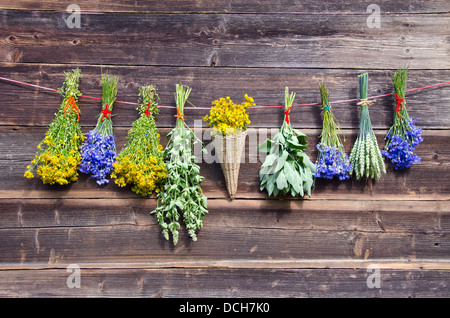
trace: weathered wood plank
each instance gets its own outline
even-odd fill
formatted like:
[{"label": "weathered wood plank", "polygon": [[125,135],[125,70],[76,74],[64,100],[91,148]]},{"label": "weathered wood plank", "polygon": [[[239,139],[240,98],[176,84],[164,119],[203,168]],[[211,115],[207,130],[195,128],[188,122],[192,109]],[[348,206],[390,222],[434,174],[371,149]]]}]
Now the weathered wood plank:
[{"label": "weathered wood plank", "polygon": [[[175,106],[173,94],[177,83],[182,83],[189,86],[193,89],[189,99],[196,107],[211,107],[212,101],[221,97],[229,96],[236,102],[241,102],[245,93],[253,97],[258,105],[284,105],[284,89],[287,85],[296,95],[295,104],[314,103],[320,102],[319,82],[323,81],[329,90],[331,101],[344,100],[359,98],[357,77],[363,70],[294,69],[190,68],[160,67],[103,67],[103,71],[119,76],[118,101],[137,102],[139,86],[155,84],[159,90],[162,105]],[[49,125],[61,102],[59,94],[0,81],[0,125]],[[419,118],[417,125],[424,128],[448,129],[450,125],[450,114],[445,107],[450,101],[449,86],[442,86],[407,94],[407,107],[411,116]],[[1,64],[0,69],[1,76],[56,89],[60,87],[64,80],[63,72],[71,70],[72,66],[54,65],[33,65]],[[295,107],[291,113],[291,121],[294,126],[302,128],[322,128],[321,106]],[[380,129],[389,129],[395,110],[392,96],[378,99],[370,111],[373,127]],[[416,88],[448,81],[449,72],[445,70],[409,70],[408,88]],[[283,118],[282,108],[250,109],[251,127],[280,128]],[[99,66],[80,66],[83,76],[80,86],[82,93],[89,96],[101,97],[101,71]],[[334,113],[343,128],[351,128],[355,129],[359,127],[359,109],[355,102],[333,104]],[[374,70],[369,73],[369,96],[376,96],[392,92],[392,85],[390,76],[395,70]],[[85,98],[80,98],[81,115],[80,124],[84,126],[95,125],[101,107],[99,101]],[[115,103],[113,125],[129,127],[136,118],[137,114],[133,105]],[[207,114],[209,110],[186,108],[186,123],[192,127],[201,125],[203,116]],[[157,118],[158,127],[174,127],[176,110],[163,108]]]},{"label": "weathered wood plank", "polygon": [[[106,3],[98,0],[94,1],[90,0],[79,0],[77,2],[82,12],[147,12],[170,13],[178,12],[205,13],[282,13],[343,13],[348,14],[357,13],[361,14],[365,13],[368,5],[366,1],[359,0],[355,1],[349,1],[331,0],[320,2],[311,0],[305,1],[268,1],[246,0],[242,1],[230,0],[222,0],[213,2],[206,0],[198,0],[194,1],[188,0],[181,1],[177,0],[165,1],[145,1],[137,3],[135,0],[125,0]],[[386,0],[380,0],[376,2],[380,7],[382,13],[425,13],[448,12],[448,3],[444,0],[431,0],[426,2],[418,0],[412,0],[397,2]],[[58,11],[65,12],[68,6],[74,3],[70,0],[64,0],[56,2],[49,0],[17,0],[13,2],[4,0],[0,0],[0,8],[6,9]]]},{"label": "weathered wood plank", "polygon": [[[129,297],[197,298],[246,297],[292,298],[303,297],[429,297],[445,298],[450,295],[448,271],[432,270],[401,270],[381,269],[380,274],[380,288],[369,288],[367,283],[370,273],[365,269],[309,269],[287,270],[255,269],[211,269],[80,269],[80,288],[67,288],[67,279],[72,272],[64,269],[54,270],[28,270],[0,271],[0,296],[5,297],[121,297],[125,295]],[[279,308],[268,300],[270,304],[270,312],[281,312],[282,308]],[[164,311],[178,313],[179,307],[172,305]],[[224,312],[222,308],[213,312]]]},{"label": "weathered wood plank", "polygon": [[[417,147],[417,154],[422,157],[422,161],[407,171],[395,171],[392,166],[388,164],[388,173],[383,175],[381,179],[373,183],[372,187],[364,182],[353,180],[341,181],[316,180],[316,186],[312,194],[312,199],[339,198],[366,200],[404,199],[409,200],[425,199],[448,200],[450,191],[448,182],[449,172],[450,152],[446,145],[448,138],[448,131],[424,131],[425,141]],[[105,186],[99,187],[88,177],[82,174],[77,182],[65,187],[43,185],[40,179],[27,179],[23,177],[24,169],[34,157],[36,146],[45,134],[45,127],[32,128],[2,127],[0,131],[0,194],[2,198],[135,198],[139,197],[126,188],[120,188],[112,182]],[[257,144],[264,141],[270,134],[260,133],[260,130],[249,131],[245,152],[245,161],[241,165],[237,198],[267,198],[267,193],[259,191],[259,179],[258,174],[263,158],[253,151]],[[200,172],[205,178],[201,186],[209,198],[228,198],[222,172],[219,164],[214,161],[212,143],[204,136],[203,140],[211,155],[207,157],[199,154],[201,168]],[[319,130],[303,130],[309,137],[308,155],[314,162],[317,154],[314,147],[318,141]],[[125,143],[127,128],[116,128],[117,144],[119,152]],[[355,131],[345,131],[346,141],[344,145],[349,152],[356,137]],[[384,145],[384,132],[377,132],[380,148]],[[166,141],[164,137],[171,129],[161,129],[162,142],[164,146]]]},{"label": "weathered wood plank", "polygon": [[139,263],[161,263],[176,267],[214,265],[233,266],[234,262],[245,261],[246,266],[253,266],[247,262],[274,261],[273,267],[286,266],[278,263],[294,259],[304,260],[325,257],[338,260],[346,257],[355,260],[366,260],[391,258],[426,259],[447,259],[449,246],[446,237],[450,229],[450,202],[412,201],[370,202],[341,200],[325,201],[297,201],[239,200],[231,202],[224,200],[209,200],[209,213],[204,220],[204,227],[199,233],[199,240],[191,243],[183,227],[180,232],[180,242],[176,248],[162,238],[161,229],[151,213],[157,203],[153,199],[143,200],[73,200],[61,199],[56,200],[1,200],[2,212],[0,258],[4,266],[63,266],[72,263],[128,263],[130,268]]},{"label": "weathered wood plank", "polygon": [[204,226],[198,233],[198,241],[192,242],[183,227],[180,231],[179,243],[175,246],[163,238],[160,227],[154,223],[150,225],[132,225],[124,224],[105,226],[67,227],[63,226],[42,228],[5,228],[0,230],[0,256],[1,264],[33,265],[54,264],[65,265],[75,263],[106,263],[199,262],[235,260],[259,261],[301,259],[359,259],[363,260],[394,259],[405,261],[412,259],[448,260],[450,249],[445,233],[421,233],[345,231],[332,230],[258,227],[250,225],[246,226],[223,226],[215,227],[206,216]]},{"label": "weathered wood plank", "polygon": [[4,40],[0,47],[0,62],[86,64],[206,66],[237,67],[330,68],[382,69],[399,67],[407,62],[412,69],[450,69],[448,30],[449,18],[448,14],[398,15],[386,15],[382,17],[383,28],[371,28],[367,26],[367,14],[357,15],[327,14],[301,15],[288,13],[280,15],[254,14],[150,14],[128,13],[94,13],[82,15],[81,28],[69,28],[66,23],[69,13],[32,11],[1,10],[0,21],[3,26],[0,35]]},{"label": "weathered wood plank", "polygon": [[[387,205],[385,201],[325,200],[290,201],[286,200],[244,200],[230,201],[222,199],[211,199],[208,203],[209,214],[205,217],[205,226],[216,228],[243,227],[295,230],[352,231],[387,233],[432,234],[447,234],[450,230],[450,203],[446,201],[390,201]],[[2,214],[0,229],[19,228],[82,227],[127,225],[148,226],[156,225],[155,217],[149,213],[156,207],[156,200],[150,199],[4,199],[0,200]]]}]

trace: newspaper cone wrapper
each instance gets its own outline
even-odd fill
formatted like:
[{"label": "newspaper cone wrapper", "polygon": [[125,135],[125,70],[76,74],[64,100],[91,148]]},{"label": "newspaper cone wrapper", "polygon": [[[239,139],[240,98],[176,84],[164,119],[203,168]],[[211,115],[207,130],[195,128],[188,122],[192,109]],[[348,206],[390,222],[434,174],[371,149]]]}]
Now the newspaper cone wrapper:
[{"label": "newspaper cone wrapper", "polygon": [[227,190],[230,197],[233,201],[237,191],[238,181],[241,159],[245,145],[246,135],[246,130],[238,135],[224,136],[220,134],[213,134],[213,141],[217,158],[219,160],[223,174],[224,174]]}]

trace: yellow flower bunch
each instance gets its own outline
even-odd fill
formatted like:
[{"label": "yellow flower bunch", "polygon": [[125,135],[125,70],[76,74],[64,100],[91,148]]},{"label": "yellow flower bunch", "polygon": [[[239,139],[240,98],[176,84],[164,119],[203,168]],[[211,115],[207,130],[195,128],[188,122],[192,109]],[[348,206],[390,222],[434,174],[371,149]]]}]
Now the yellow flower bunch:
[{"label": "yellow flower bunch", "polygon": [[60,90],[63,97],[63,101],[55,118],[50,125],[44,139],[37,145],[37,151],[34,158],[28,166],[24,176],[27,178],[34,178],[33,170],[37,168],[37,173],[41,178],[44,184],[54,184],[65,185],[78,180],[78,168],[81,160],[81,156],[79,150],[81,143],[85,138],[81,131],[78,121],[79,111],[77,100],[81,93],[78,89],[78,82],[81,77],[81,71],[77,69],[65,74],[66,78],[64,85]]},{"label": "yellow flower bunch", "polygon": [[153,192],[158,193],[162,188],[161,182],[167,178],[167,171],[165,165],[155,156],[151,155],[144,159],[142,159],[141,154],[133,155],[135,154],[127,154],[119,159],[114,165],[114,173],[115,183],[122,188],[128,185],[132,185],[132,191],[143,196],[150,196]]},{"label": "yellow flower bunch", "polygon": [[234,135],[246,130],[251,121],[247,112],[247,108],[255,105],[253,98],[245,94],[245,101],[240,104],[236,104],[231,100],[229,96],[215,100],[211,103],[214,105],[211,109],[209,115],[203,116],[203,121],[207,122],[207,126],[213,128],[213,133],[219,132],[223,135]]},{"label": "yellow flower bunch", "polygon": [[157,114],[159,110],[157,107],[158,96],[156,93],[156,88],[151,84],[140,89],[141,105],[137,107],[140,117],[134,121],[131,129],[129,130],[127,138],[128,142],[116,158],[116,162],[113,165],[114,169],[110,176],[119,187],[131,186],[132,191],[142,196],[150,196],[153,192],[158,193],[162,190],[164,182],[167,176],[167,171],[163,156],[163,148],[160,142],[160,137],[153,114]]},{"label": "yellow flower bunch", "polygon": [[44,153],[40,159],[43,164],[38,167],[37,172],[41,177],[44,184],[53,184],[57,183],[63,185],[76,181],[78,176],[77,169],[81,158],[78,153],[74,155],[70,155],[66,157],[60,154],[54,155],[49,155],[48,153]]}]

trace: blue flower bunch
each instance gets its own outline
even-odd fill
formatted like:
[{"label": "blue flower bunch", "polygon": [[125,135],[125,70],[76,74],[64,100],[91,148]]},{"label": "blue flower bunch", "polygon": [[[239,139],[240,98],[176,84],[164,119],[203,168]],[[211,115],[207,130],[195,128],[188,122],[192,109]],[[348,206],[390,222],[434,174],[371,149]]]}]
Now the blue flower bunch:
[{"label": "blue flower bunch", "polygon": [[112,135],[103,136],[94,129],[85,135],[86,139],[80,148],[82,160],[81,161],[79,170],[83,173],[92,175],[90,176],[97,181],[95,182],[100,185],[106,184],[110,181],[107,178],[113,169],[113,164],[117,155],[115,147],[115,136],[111,134]]},{"label": "blue flower bunch", "polygon": [[408,121],[410,129],[406,131],[406,134],[402,136],[398,135],[392,135],[388,132],[386,136],[387,143],[385,149],[380,152],[387,158],[390,159],[393,164],[395,164],[395,170],[401,170],[405,168],[410,168],[413,164],[421,161],[421,157],[415,154],[415,148],[419,143],[423,141],[422,134],[422,129],[415,126],[416,119]]},{"label": "blue flower bunch", "polygon": [[318,159],[315,165],[317,169],[313,176],[317,178],[333,179],[334,176],[338,177],[340,181],[341,180],[349,179],[350,177],[351,165],[348,156],[337,148],[326,145],[319,143],[316,147],[318,150]]},{"label": "blue flower bunch", "polygon": [[321,95],[322,105],[323,125],[320,142],[317,144],[318,154],[316,164],[316,171],[313,175],[317,178],[333,179],[334,175],[341,180],[349,179],[352,166],[348,157],[345,152],[344,148],[339,136],[338,132],[340,128],[337,120],[331,110],[331,106],[328,101],[328,92],[323,83],[319,84]]},{"label": "blue flower bunch", "polygon": [[116,152],[115,137],[113,133],[112,119],[111,121],[113,104],[116,98],[117,90],[118,77],[113,77],[103,74],[102,77],[102,109],[99,115],[96,127],[92,130],[85,134],[85,138],[84,143],[80,146],[82,160],[79,167],[80,172],[91,175],[98,185],[103,185],[109,183],[108,176],[113,170],[113,164],[115,163],[117,154]]},{"label": "blue flower bunch", "polygon": [[381,153],[394,164],[396,170],[401,170],[406,168],[410,168],[413,164],[421,161],[421,159],[415,152],[415,148],[419,143],[423,141],[422,134],[422,130],[415,125],[417,119],[410,119],[406,108],[405,95],[407,76],[407,69],[401,68],[396,74],[392,75],[392,79],[395,93],[394,95],[396,99],[396,113],[394,113],[394,122],[392,126],[389,130],[386,136],[386,143],[385,148]]}]

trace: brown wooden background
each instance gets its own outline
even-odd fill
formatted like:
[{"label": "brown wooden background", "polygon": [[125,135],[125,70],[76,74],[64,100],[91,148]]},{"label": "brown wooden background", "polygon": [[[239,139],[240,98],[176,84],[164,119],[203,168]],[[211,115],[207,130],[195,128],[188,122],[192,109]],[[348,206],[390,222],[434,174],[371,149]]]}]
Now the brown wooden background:
[{"label": "brown wooden background", "polygon": [[[258,172],[260,163],[249,157],[248,146],[241,170],[237,199],[229,202],[219,164],[201,163],[201,174],[206,176],[202,186],[209,199],[209,212],[196,242],[191,242],[183,228],[176,248],[162,238],[159,227],[150,212],[156,203],[154,198],[142,199],[128,189],[118,188],[114,183],[101,188],[84,175],[77,183],[65,187],[45,186],[38,180],[24,179],[23,174],[60,103],[59,95],[0,81],[0,296],[45,296],[218,297],[450,297],[450,204],[449,167],[450,91],[448,86],[407,94],[407,109],[424,131],[424,142],[416,150],[423,161],[405,172],[397,172],[388,164],[388,173],[372,186],[353,180],[343,182],[318,180],[311,197],[304,200],[274,200],[259,191]],[[450,80],[450,16],[448,0],[375,1],[381,8],[381,28],[368,28],[366,8],[373,1],[258,1],[254,0],[182,1],[76,1],[82,10],[80,28],[68,28],[66,7],[75,1],[0,0],[0,76],[59,89],[64,79],[63,72],[79,66],[82,71],[81,91],[86,95],[101,96],[100,68],[120,77],[118,100],[136,102],[139,85],[157,84],[163,105],[174,105],[173,95],[175,84],[181,82],[193,88],[190,100],[195,105],[205,107],[213,100],[226,95],[239,102],[247,92],[260,105],[283,105],[285,85],[298,94],[295,103],[311,103],[320,101],[318,83],[324,81],[333,100],[358,98],[357,74],[369,71],[369,96],[392,92],[390,74],[407,63],[410,67],[408,89]],[[291,118],[293,125],[309,135],[308,155],[315,161],[315,147],[321,127],[320,107],[294,108]],[[359,112],[354,102],[332,106],[346,137],[346,149],[350,150],[358,130]],[[380,98],[369,110],[381,147],[394,112],[392,97]],[[136,114],[133,106],[116,103],[114,122],[120,150]],[[277,108],[251,110],[252,129],[278,128],[282,121],[282,111]],[[95,125],[100,105],[97,101],[81,99],[81,125],[85,133]],[[175,124],[174,109],[162,109],[157,121],[163,138]],[[69,289],[66,284],[68,264],[78,264],[81,269],[81,288]],[[381,288],[367,288],[367,267],[372,264],[380,266]],[[189,110],[186,115],[189,126],[206,114],[206,110]]]}]

